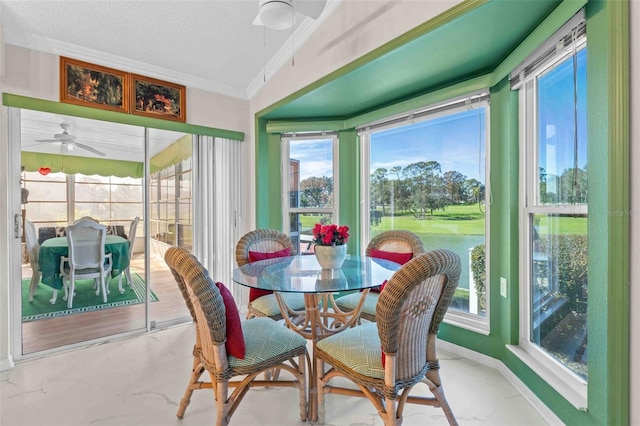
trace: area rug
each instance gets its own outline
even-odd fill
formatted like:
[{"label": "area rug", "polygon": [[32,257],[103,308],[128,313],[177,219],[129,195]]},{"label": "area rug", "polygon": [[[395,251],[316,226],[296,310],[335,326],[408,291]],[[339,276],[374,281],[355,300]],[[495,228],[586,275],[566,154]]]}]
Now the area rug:
[{"label": "area rug", "polygon": [[[28,301],[29,286],[31,278],[22,279],[22,321],[27,322],[66,315],[88,312],[144,303],[146,295],[145,282],[133,269],[131,273],[133,282],[131,286],[126,285],[123,277],[123,285],[124,293],[120,294],[118,290],[118,277],[111,279],[109,286],[110,291],[107,303],[102,303],[102,294],[97,296],[93,287],[93,279],[76,281],[76,289],[72,308],[67,310],[67,302],[63,300],[64,290],[59,290],[56,304],[50,304],[53,289],[41,282],[36,291],[32,302]],[[157,296],[151,291],[151,302],[158,301]]]}]

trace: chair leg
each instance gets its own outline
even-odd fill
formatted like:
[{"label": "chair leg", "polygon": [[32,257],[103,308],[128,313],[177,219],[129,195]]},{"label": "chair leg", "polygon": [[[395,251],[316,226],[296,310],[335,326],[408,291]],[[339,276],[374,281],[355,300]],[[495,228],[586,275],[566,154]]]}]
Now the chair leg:
[{"label": "chair leg", "polygon": [[37,269],[33,271],[29,291],[29,301],[32,302],[33,300],[34,295],[40,281],[41,275],[40,270],[39,272]]},{"label": "chair leg", "polygon": [[217,382],[215,381],[215,377],[212,375],[211,379],[214,384],[214,390],[216,406],[216,426],[228,426],[230,420],[228,415],[231,404],[228,401],[228,382],[224,380]]},{"label": "chair leg", "polygon": [[436,399],[440,404],[443,411],[448,421],[449,425],[454,426],[458,425],[457,421],[447,400],[446,399],[442,386],[438,386],[431,390],[434,395]]},{"label": "chair leg", "polygon": [[119,293],[122,294],[124,293],[124,290],[122,286],[122,279],[123,273],[120,273],[118,276],[118,283]]},{"label": "chair leg", "polygon": [[[324,399],[325,395],[324,390],[325,384],[323,375],[325,371],[324,362],[322,359],[316,358],[317,368],[317,379],[316,389],[317,395],[317,419],[319,424],[325,424],[325,403]],[[315,397],[314,395],[310,395],[310,400]],[[311,370],[309,374],[311,377],[313,373]],[[310,404],[314,403],[311,400]]]},{"label": "chair leg", "polygon": [[124,272],[125,272],[126,277],[127,285],[130,286],[132,285],[132,281],[130,267],[127,267]]},{"label": "chair leg", "polygon": [[70,281],[70,287],[68,293],[67,300],[67,304],[68,310],[72,308],[73,299],[75,292],[75,278],[72,274]]},{"label": "chair leg", "polygon": [[308,417],[308,406],[307,393],[306,376],[307,356],[301,354],[298,358],[298,376],[299,384],[300,400],[299,404],[300,412],[300,417],[301,421],[306,421]]},{"label": "chair leg", "polygon": [[106,286],[106,280],[104,275],[103,274],[100,278],[100,284],[102,288],[103,294],[103,303],[107,303],[107,297],[108,289]]},{"label": "chair leg", "polygon": [[190,381],[184,394],[180,402],[178,410],[176,415],[178,419],[182,419],[187,408],[190,403],[190,400],[194,390],[199,388],[199,380],[205,370],[203,366],[198,357],[194,356],[193,361],[193,366]]},{"label": "chair leg", "polygon": [[[49,300],[51,304],[55,304],[57,300],[58,289],[53,289],[53,291],[52,298]],[[64,287],[64,284],[63,285]]]}]

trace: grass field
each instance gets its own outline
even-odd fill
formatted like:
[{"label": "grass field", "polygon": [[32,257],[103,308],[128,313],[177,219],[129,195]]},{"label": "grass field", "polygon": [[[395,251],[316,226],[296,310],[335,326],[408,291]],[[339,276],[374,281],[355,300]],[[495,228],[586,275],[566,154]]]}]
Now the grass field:
[{"label": "grass field", "polygon": [[[434,212],[433,216],[429,215],[424,219],[417,219],[411,213],[402,214],[392,217],[384,215],[379,225],[372,227],[372,231],[376,233],[392,229],[401,229],[408,230],[421,235],[467,235],[480,236],[485,234],[485,213],[480,210],[477,204],[469,205],[448,206],[445,210],[438,210]],[[586,234],[587,219],[583,217],[556,217],[550,218],[540,214],[539,229],[543,229],[549,226],[553,233],[564,234],[575,234],[582,235]],[[300,215],[300,219],[304,230],[309,232],[319,220],[319,216]]]}]

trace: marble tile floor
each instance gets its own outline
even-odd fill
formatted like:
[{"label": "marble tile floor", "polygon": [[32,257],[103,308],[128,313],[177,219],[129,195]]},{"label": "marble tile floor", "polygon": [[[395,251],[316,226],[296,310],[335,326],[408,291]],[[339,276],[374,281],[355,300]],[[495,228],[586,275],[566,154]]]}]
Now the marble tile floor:
[{"label": "marble tile floor", "polygon": [[[190,374],[194,329],[191,323],[134,337],[130,337],[34,359],[18,362],[13,369],[0,373],[0,425],[7,426],[141,425],[213,425],[215,420],[213,396],[210,390],[195,391],[184,418],[180,421],[175,414]],[[460,425],[542,425],[546,422],[525,399],[498,371],[440,350],[440,355],[445,392]],[[249,391],[231,420],[231,426],[297,426],[305,424],[298,417],[296,389],[262,389],[258,388]],[[326,395],[327,426],[365,426],[383,425],[369,400],[337,395]],[[447,424],[440,408],[409,405],[405,410],[404,425],[442,425]]]}]

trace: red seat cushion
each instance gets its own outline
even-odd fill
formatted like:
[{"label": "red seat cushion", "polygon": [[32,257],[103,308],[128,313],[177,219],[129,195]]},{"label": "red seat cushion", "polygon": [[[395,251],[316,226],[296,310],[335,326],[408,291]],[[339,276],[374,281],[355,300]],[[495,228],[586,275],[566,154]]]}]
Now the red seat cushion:
[{"label": "red seat cushion", "polygon": [[218,288],[222,297],[225,306],[226,318],[226,339],[225,346],[227,354],[243,360],[245,356],[245,343],[238,309],[231,293],[222,282],[215,282]]},{"label": "red seat cushion", "polygon": [[[286,248],[275,252],[262,252],[248,251],[248,257],[249,263],[254,263],[252,262],[263,260],[281,257],[289,257],[291,253],[291,247]],[[272,293],[272,291],[253,288],[250,288],[249,303],[258,298],[262,296],[267,295]]]},{"label": "red seat cushion", "polygon": [[[412,259],[414,253],[410,252],[406,253],[395,252],[391,252],[374,249],[369,249],[369,256],[371,257],[393,261],[394,262],[403,265],[407,262]],[[386,284],[386,279],[381,285],[377,287],[371,288],[370,292],[381,292]]]}]

